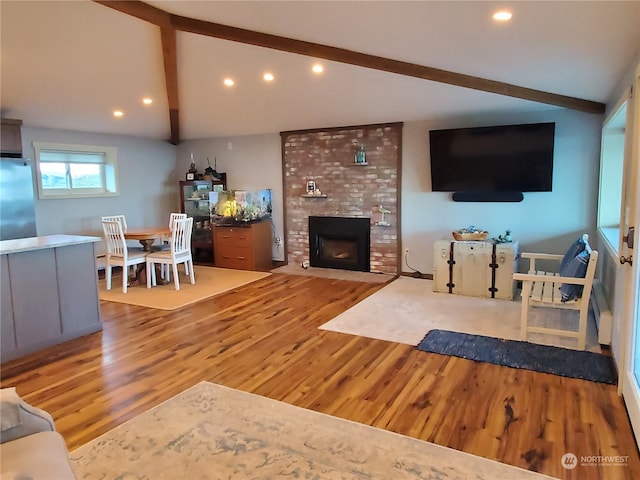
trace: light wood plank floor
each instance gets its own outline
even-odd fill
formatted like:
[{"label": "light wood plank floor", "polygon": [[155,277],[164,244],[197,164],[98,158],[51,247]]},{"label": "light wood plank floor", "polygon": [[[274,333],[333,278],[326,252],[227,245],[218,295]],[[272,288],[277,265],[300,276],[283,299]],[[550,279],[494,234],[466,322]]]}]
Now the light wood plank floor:
[{"label": "light wood plank floor", "polygon": [[[107,302],[101,304],[104,331],[1,365],[1,386],[15,386],[28,402],[50,411],[71,450],[201,381],[206,380],[388,430],[565,479],[640,479],[640,461],[622,399],[617,394],[614,386],[509,368],[421,352],[410,346],[320,330],[316,328],[382,287],[378,284],[278,274],[174,312]],[[582,455],[628,455],[627,467],[593,466],[564,470],[559,460],[566,451]]]}]

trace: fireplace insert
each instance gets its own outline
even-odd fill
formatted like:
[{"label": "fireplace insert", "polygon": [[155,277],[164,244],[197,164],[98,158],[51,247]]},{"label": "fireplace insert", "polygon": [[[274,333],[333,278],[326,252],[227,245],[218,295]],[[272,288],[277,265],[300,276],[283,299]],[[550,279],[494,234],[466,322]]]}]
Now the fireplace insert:
[{"label": "fireplace insert", "polygon": [[309,216],[309,258],[310,266],[369,272],[370,268],[370,219],[358,217],[327,217]]}]

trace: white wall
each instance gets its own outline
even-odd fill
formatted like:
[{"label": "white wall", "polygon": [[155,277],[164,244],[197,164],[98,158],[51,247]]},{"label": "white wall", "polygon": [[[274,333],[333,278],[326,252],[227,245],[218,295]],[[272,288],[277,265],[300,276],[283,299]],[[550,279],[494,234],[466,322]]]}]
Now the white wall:
[{"label": "white wall", "polygon": [[[278,236],[282,238],[284,233],[283,222],[283,203],[281,142],[279,133],[272,134],[205,139],[182,142],[176,149],[176,180],[184,180],[190,165],[191,153],[199,173],[203,173],[208,164],[207,157],[211,166],[219,172],[225,172],[227,176],[227,188],[231,190],[248,190],[271,189],[273,213],[272,240]],[[272,242],[272,250],[273,258],[277,260],[284,260],[283,247],[278,247]],[[217,156],[217,162],[213,161]]]},{"label": "white wall", "polygon": [[38,235],[63,234],[78,234],[102,236],[99,218],[103,215],[125,214],[129,226],[152,226],[166,224],[169,214],[178,204],[178,185],[171,180],[175,166],[175,147],[165,141],[141,139],[133,137],[92,133],[87,133],[23,126],[22,134],[24,157],[34,159],[33,141],[110,146],[118,148],[118,170],[120,195],[115,197],[37,200],[37,188],[35,205],[37,229]]},{"label": "white wall", "polygon": [[[440,119],[405,123],[403,131],[402,186],[402,226],[401,247],[410,249],[409,266],[425,273],[433,273],[433,241],[451,238],[451,231],[472,224],[489,230],[491,236],[497,236],[509,228],[523,250],[562,253],[573,238],[584,231],[594,234],[596,213],[601,116],[560,109],[552,109],[544,112],[486,115],[482,117]],[[33,158],[32,141],[43,141],[116,146],[119,153],[120,196],[112,198],[36,200],[38,235],[57,233],[100,234],[98,219],[101,215],[124,213],[131,225],[163,224],[169,212],[179,210],[178,181],[185,178],[192,155],[200,173],[217,157],[216,170],[227,173],[228,189],[272,189],[274,236],[282,237],[284,231],[281,146],[280,133],[186,141],[175,147],[165,142],[130,137],[35,128],[24,126],[23,141],[26,157]],[[448,193],[430,191],[428,129],[549,121],[556,121],[553,192],[527,192],[522,203],[453,203]],[[273,244],[273,259],[284,260],[283,251]]]},{"label": "white wall", "polygon": [[[451,231],[472,225],[488,230],[490,237],[496,237],[508,229],[512,230],[512,238],[520,242],[520,250],[554,253],[564,253],[568,245],[581,233],[594,234],[597,203],[600,133],[602,116],[561,109],[552,109],[547,111],[518,114],[492,114],[479,117],[440,119],[405,123],[403,135],[402,196],[402,248],[410,248],[408,264],[423,273],[433,273],[433,244],[436,240],[452,238]],[[553,192],[526,192],[521,203],[468,203],[452,202],[450,193],[431,191],[428,143],[428,130],[435,129],[537,122],[556,122],[554,157]],[[402,271],[410,271],[404,265]]]},{"label": "white wall", "polygon": [[[597,202],[599,151],[602,116],[561,109],[552,109],[542,112],[515,114],[493,114],[480,117],[440,119],[405,123],[403,131],[402,194],[401,204],[402,226],[401,247],[410,249],[409,266],[429,274],[433,272],[433,244],[437,239],[451,239],[451,231],[473,224],[488,230],[491,236],[497,236],[509,227],[514,238],[520,241],[521,249],[554,253],[563,253],[570,242],[583,232],[594,234]],[[451,202],[449,193],[431,192],[429,170],[428,129],[519,123],[550,122],[556,122],[553,192],[527,192],[522,203],[465,203]],[[250,189],[269,188],[273,190],[274,236],[282,236],[284,232],[281,151],[280,134],[272,134],[186,141],[177,147],[177,172],[181,180],[188,169],[192,152],[199,172],[204,172],[209,157],[212,167],[217,156],[217,171],[227,172],[228,188],[233,189]],[[273,245],[273,259],[282,260],[284,254]],[[411,270],[403,264],[403,271]]]}]

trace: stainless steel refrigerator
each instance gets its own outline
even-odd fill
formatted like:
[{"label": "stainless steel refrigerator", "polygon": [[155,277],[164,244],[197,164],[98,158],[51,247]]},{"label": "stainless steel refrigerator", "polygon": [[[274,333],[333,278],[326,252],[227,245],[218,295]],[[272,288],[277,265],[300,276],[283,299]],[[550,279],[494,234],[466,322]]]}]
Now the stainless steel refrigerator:
[{"label": "stainless steel refrigerator", "polygon": [[31,160],[19,158],[0,157],[0,240],[4,240],[37,236],[34,201],[34,190]]}]

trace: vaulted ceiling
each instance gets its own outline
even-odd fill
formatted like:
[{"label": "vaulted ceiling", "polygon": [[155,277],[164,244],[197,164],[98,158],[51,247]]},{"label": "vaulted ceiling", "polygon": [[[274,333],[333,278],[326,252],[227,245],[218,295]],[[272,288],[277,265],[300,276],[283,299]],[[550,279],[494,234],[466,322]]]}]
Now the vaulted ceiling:
[{"label": "vaulted ceiling", "polygon": [[[640,2],[433,2],[411,1],[364,2],[182,1],[117,2],[65,1],[28,2],[4,0],[0,3],[0,95],[2,116],[22,119],[26,125],[173,140],[265,133],[296,129],[414,120],[498,112],[566,108],[600,113],[617,81],[640,47]],[[507,24],[496,24],[490,14],[506,5],[514,16]],[[313,74],[310,67],[319,61],[325,67],[322,75]],[[270,83],[261,78],[267,70],[276,78]],[[225,77],[235,80],[233,88],[223,85]],[[111,114],[116,108],[125,112],[120,119]],[[142,97],[154,99],[152,105],[142,105]]]}]

